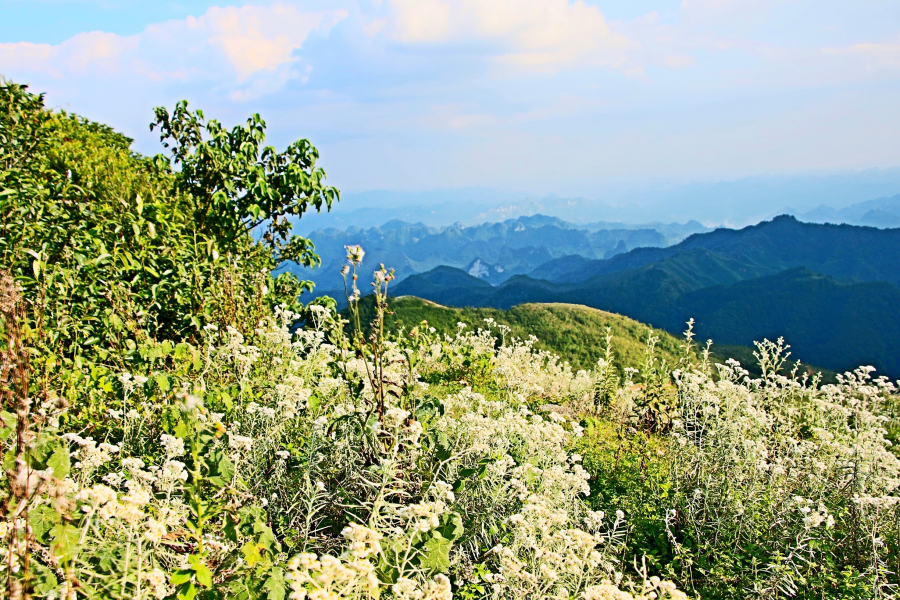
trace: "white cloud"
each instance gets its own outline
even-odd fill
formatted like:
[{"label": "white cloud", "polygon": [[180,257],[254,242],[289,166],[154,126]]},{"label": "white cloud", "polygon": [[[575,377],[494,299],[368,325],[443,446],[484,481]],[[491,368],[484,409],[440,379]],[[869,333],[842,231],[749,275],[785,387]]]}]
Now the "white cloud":
[{"label": "white cloud", "polygon": [[386,34],[399,42],[412,44],[477,43],[490,45],[490,55],[499,62],[539,70],[552,70],[577,64],[595,64],[621,69],[632,68],[623,54],[632,45],[625,36],[611,30],[599,9],[582,1],[556,0],[387,0],[388,18],[370,22],[369,31],[375,34]]},{"label": "white cloud", "polygon": [[349,14],[343,10],[314,12],[303,12],[293,5],[275,4],[270,6],[212,7],[201,16],[150,25],[139,34],[124,36],[103,32],[85,32],[72,37],[57,45],[25,43],[0,43],[0,71],[18,76],[39,73],[59,79],[88,75],[104,76],[125,74],[155,81],[180,80],[205,81],[230,90],[231,98],[240,99],[278,90],[288,79],[308,75],[308,68],[295,70],[296,52],[314,30],[326,31]]}]

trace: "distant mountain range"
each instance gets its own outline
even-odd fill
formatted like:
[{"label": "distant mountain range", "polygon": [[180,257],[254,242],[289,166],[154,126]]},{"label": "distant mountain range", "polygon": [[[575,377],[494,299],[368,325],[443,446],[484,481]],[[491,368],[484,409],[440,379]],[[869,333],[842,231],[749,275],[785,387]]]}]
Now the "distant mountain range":
[{"label": "distant mountain range", "polygon": [[754,340],[784,336],[798,358],[835,370],[844,370],[868,363],[894,378],[900,376],[900,229],[802,223],[792,217],[784,216],[739,230],[722,229],[693,235],[670,247],[638,248],[606,258],[592,258],[577,252],[550,260],[526,273],[508,278],[496,285],[456,267],[443,266],[406,278],[394,287],[394,294],[421,297],[444,305],[506,308],[528,302],[561,302],[579,304],[622,314],[678,334],[689,317],[697,319],[697,335],[724,344],[748,345]]},{"label": "distant mountain range", "polygon": [[342,230],[332,228],[314,231],[309,235],[323,261],[322,267],[316,269],[292,268],[298,276],[316,282],[320,292],[341,289],[343,284],[339,272],[345,261],[344,245],[359,244],[367,251],[365,263],[375,269],[380,262],[395,270],[398,280],[442,266],[461,268],[472,276],[497,285],[516,275],[528,273],[553,259],[573,254],[589,259],[603,259],[640,247],[666,247],[692,234],[709,230],[696,221],[680,224],[654,223],[638,226],[615,223],[595,223],[576,225],[554,217],[536,215],[469,227],[460,224],[439,228],[393,220],[379,227],[364,229],[352,227]]},{"label": "distant mountain range", "polygon": [[796,215],[800,220],[817,223],[842,223],[887,228],[895,228],[900,227],[900,194],[891,197],[881,198],[857,203],[839,210],[826,206],[820,206],[808,212]]}]

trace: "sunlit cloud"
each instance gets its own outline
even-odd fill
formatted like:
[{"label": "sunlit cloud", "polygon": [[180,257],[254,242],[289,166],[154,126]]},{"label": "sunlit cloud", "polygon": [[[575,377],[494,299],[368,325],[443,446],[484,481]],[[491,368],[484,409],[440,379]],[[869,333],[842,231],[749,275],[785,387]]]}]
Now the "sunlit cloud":
[{"label": "sunlit cloud", "polygon": [[387,16],[372,20],[366,25],[370,35],[387,35],[396,42],[408,44],[478,45],[487,56],[500,63],[541,71],[550,71],[569,66],[595,65],[621,69],[634,69],[626,53],[633,45],[627,37],[610,29],[605,17],[597,7],[581,1],[555,0],[386,0]]},{"label": "sunlit cloud", "polygon": [[271,6],[213,7],[200,16],[149,25],[139,34],[127,37],[105,32],[84,32],[56,45],[21,42],[0,44],[0,71],[44,73],[59,79],[80,75],[136,77],[162,82],[176,80],[208,81],[227,90],[233,98],[240,99],[278,90],[288,79],[304,77],[309,68],[297,69],[297,52],[314,30],[327,31],[349,14],[345,10],[305,12],[290,4],[275,4]]},{"label": "sunlit cloud", "polygon": [[[192,18],[160,9],[152,21],[132,23],[122,30],[86,31],[47,45],[37,25],[0,44],[0,73],[47,93],[48,104],[108,123],[134,137],[140,152],[158,151],[157,137],[147,131],[153,108],[185,98],[228,124],[257,111],[267,120],[270,142],[277,146],[307,136],[322,150],[322,162],[337,184],[358,189],[471,185],[537,186],[556,191],[562,182],[595,181],[607,177],[731,176],[766,172],[900,164],[895,105],[900,101],[900,9],[882,0],[699,0],[621,3],[610,0],[283,0],[273,5],[198,7]],[[74,5],[53,1],[59,12],[78,10]],[[116,1],[123,12],[130,3]]]}]

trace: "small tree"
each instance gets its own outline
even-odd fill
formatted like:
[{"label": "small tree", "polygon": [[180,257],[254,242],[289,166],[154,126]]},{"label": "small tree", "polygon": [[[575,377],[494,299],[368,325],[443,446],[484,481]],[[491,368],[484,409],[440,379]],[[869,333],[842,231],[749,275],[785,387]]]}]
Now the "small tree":
[{"label": "small tree", "polygon": [[272,250],[276,264],[286,261],[294,261],[307,266],[317,266],[321,263],[309,239],[291,234],[291,216],[299,217],[313,205],[320,212],[324,206],[328,211],[340,195],[336,188],[324,185],[325,171],[315,165],[319,152],[304,138],[291,144],[281,154],[270,146],[263,147],[266,124],[256,113],[242,126],[236,126],[229,131],[216,120],[206,121],[202,110],[189,111],[187,101],[180,101],[170,115],[166,108],[157,106],[151,130],[158,128],[162,144],[173,152],[171,157],[157,156],[157,164],[164,169],[177,168],[176,179],[179,189],[189,197],[198,231],[216,237],[226,250],[248,232],[263,227],[262,241]]}]

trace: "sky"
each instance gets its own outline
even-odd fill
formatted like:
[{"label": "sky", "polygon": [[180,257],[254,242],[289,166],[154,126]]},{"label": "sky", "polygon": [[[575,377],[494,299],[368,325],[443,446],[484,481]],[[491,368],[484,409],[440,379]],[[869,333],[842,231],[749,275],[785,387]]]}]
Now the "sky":
[{"label": "sky", "polygon": [[107,123],[134,138],[137,150],[154,154],[161,149],[148,127],[154,105],[173,106],[180,98],[227,124],[236,124],[257,111],[269,123],[269,141],[279,149],[297,138],[309,138],[319,149],[330,182],[346,191],[485,188],[537,195],[575,195],[602,199],[608,189],[779,177],[865,173],[900,181],[900,0],[307,0],[239,5],[199,0],[139,2],[124,0],[0,0],[0,73],[46,94],[47,104]]}]

